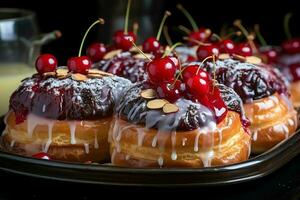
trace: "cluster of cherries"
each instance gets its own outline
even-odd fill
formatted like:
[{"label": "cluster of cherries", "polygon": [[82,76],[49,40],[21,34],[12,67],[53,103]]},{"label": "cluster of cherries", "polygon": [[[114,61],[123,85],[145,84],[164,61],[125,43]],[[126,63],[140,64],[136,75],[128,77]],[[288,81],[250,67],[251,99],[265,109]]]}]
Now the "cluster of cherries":
[{"label": "cluster of cherries", "polygon": [[222,98],[221,98],[219,89],[214,85],[214,81],[212,80],[207,72],[201,69],[199,65],[193,65],[187,66],[180,70],[179,62],[176,57],[170,56],[163,56],[163,57],[155,59],[149,62],[146,68],[149,80],[146,82],[146,86],[156,89],[158,96],[171,102],[174,102],[180,98],[183,97],[187,98],[196,102],[198,102],[211,109],[215,113],[216,121],[221,122],[225,117],[227,112],[227,108]]}]

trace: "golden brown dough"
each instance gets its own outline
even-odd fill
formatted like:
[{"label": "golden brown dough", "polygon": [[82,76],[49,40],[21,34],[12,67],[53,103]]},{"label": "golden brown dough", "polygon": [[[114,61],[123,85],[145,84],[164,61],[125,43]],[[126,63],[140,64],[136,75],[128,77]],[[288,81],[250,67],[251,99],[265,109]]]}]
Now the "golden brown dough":
[{"label": "golden brown dough", "polygon": [[[109,160],[109,148],[107,140],[110,124],[112,118],[110,117],[99,120],[91,121],[82,121],[72,122],[64,120],[62,121],[54,121],[53,124],[52,132],[47,132],[51,122],[50,120],[48,125],[48,123],[36,125],[32,133],[32,138],[30,135],[30,131],[28,128],[28,120],[32,120],[29,116],[23,123],[16,125],[15,120],[15,116],[12,111],[7,117],[7,126],[4,134],[1,140],[2,147],[7,151],[21,155],[30,156],[39,152],[47,152],[52,159],[57,160],[77,162],[84,162],[88,161],[97,162],[104,162]],[[74,129],[74,135],[71,134],[71,129]],[[48,119],[41,119],[43,123]]]},{"label": "golden brown dough", "polygon": [[203,129],[199,131],[198,129],[190,131],[179,131],[171,133],[158,133],[156,129],[147,129],[140,125],[135,125],[120,119],[115,119],[115,127],[111,131],[109,136],[112,164],[119,166],[140,167],[181,167],[190,168],[214,166],[230,164],[241,162],[248,159],[250,152],[250,143],[251,137],[242,127],[239,114],[235,112],[229,111],[223,122],[219,123],[216,131],[212,132]]},{"label": "golden brown dough", "polygon": [[247,116],[251,123],[250,129],[252,134],[252,153],[261,153],[266,151],[274,146],[294,134],[298,124],[297,119],[297,114],[286,98],[276,93],[268,97],[253,101],[252,103],[244,104],[244,108]]}]

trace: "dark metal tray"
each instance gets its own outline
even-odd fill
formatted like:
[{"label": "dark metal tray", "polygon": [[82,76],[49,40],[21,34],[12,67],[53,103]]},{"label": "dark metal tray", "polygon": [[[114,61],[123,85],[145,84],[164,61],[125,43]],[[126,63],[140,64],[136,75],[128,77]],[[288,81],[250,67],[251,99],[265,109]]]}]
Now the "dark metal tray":
[{"label": "dark metal tray", "polygon": [[[166,169],[145,169],[125,168],[106,165],[82,164],[43,160],[20,156],[0,151],[0,169],[6,171],[19,174],[50,179],[84,183],[111,185],[146,186],[198,186],[221,185],[243,182],[256,179],[267,175],[273,172],[283,166],[300,152],[300,133],[295,135],[266,152],[260,155],[253,157],[247,161],[232,165],[225,166],[194,169],[182,169],[178,168]],[[3,129],[3,124],[0,124],[0,133]]]}]

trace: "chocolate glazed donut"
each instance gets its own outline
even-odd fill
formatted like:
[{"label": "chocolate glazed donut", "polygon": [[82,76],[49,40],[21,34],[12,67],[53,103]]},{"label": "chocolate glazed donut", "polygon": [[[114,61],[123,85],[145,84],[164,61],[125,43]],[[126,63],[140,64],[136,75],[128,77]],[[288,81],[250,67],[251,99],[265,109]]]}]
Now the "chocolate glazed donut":
[{"label": "chocolate glazed donut", "polygon": [[215,65],[212,63],[208,63],[207,68],[208,71],[212,72],[216,65],[216,78],[218,82],[232,88],[242,99],[246,115],[249,119],[251,123],[250,129],[252,134],[252,153],[261,153],[269,149],[294,134],[298,124],[297,113],[294,108],[290,99],[290,95],[281,74],[273,68],[263,65],[256,65],[239,61],[240,60],[227,59],[223,60],[218,60]]},{"label": "chocolate glazed donut", "polygon": [[185,167],[189,168],[200,167],[205,167],[229,164],[243,161],[247,159],[250,153],[250,136],[247,132],[248,130],[247,125],[240,99],[233,90],[223,85],[218,86],[229,110],[224,120],[216,124],[214,113],[207,107],[203,105],[184,98],[179,99],[175,103],[179,109],[177,113],[166,114],[159,110],[152,110],[147,107],[149,100],[142,98],[140,94],[144,90],[143,83],[134,86],[125,94],[117,107],[117,115],[114,120],[114,125],[109,134],[110,147],[112,164],[119,166],[138,167]]},{"label": "chocolate glazed donut", "polygon": [[[87,75],[84,80],[76,78],[77,74],[70,74],[63,77],[56,75],[51,76],[35,75],[33,77],[25,79],[20,86],[12,95],[10,101],[10,110],[5,119],[6,128],[1,139],[1,145],[4,150],[22,155],[30,156],[39,152],[47,152],[52,159],[59,160],[81,162],[91,161],[94,162],[105,162],[109,160],[108,146],[107,139],[114,107],[124,91],[131,85],[130,81],[107,73],[93,70],[93,74]],[[64,70],[63,67],[57,70]]]}]

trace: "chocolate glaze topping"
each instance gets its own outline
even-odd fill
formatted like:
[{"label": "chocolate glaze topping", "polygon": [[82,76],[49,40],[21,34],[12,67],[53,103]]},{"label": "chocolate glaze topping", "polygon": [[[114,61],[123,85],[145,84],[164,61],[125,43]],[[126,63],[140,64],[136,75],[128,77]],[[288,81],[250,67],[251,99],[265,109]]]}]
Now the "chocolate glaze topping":
[{"label": "chocolate glaze topping", "polygon": [[[208,128],[208,130],[213,130],[216,126],[216,122],[213,111],[203,105],[184,98],[179,99],[175,103],[179,108],[178,112],[169,114],[165,114],[160,110],[149,110],[146,105],[148,101],[139,95],[144,88],[143,83],[138,83],[131,87],[124,95],[116,109],[118,115],[122,119],[135,124],[142,124],[149,128],[155,128],[161,131],[186,130],[193,130],[199,128]],[[222,96],[229,110],[237,111],[241,116],[241,120],[246,120],[243,109],[241,100],[235,92],[231,89],[223,85],[217,85],[220,90]]]},{"label": "chocolate glaze topping", "polygon": [[14,111],[18,117],[18,115],[26,116],[28,113],[32,113],[42,117],[60,120],[93,120],[112,115],[114,106],[115,104],[123,93],[131,84],[129,80],[115,76],[110,76],[99,78],[94,78],[83,81],[74,80],[70,77],[64,79],[60,79],[51,77],[47,78],[38,75],[34,75],[33,77],[25,79],[16,91],[12,95],[10,101],[10,109]]}]

